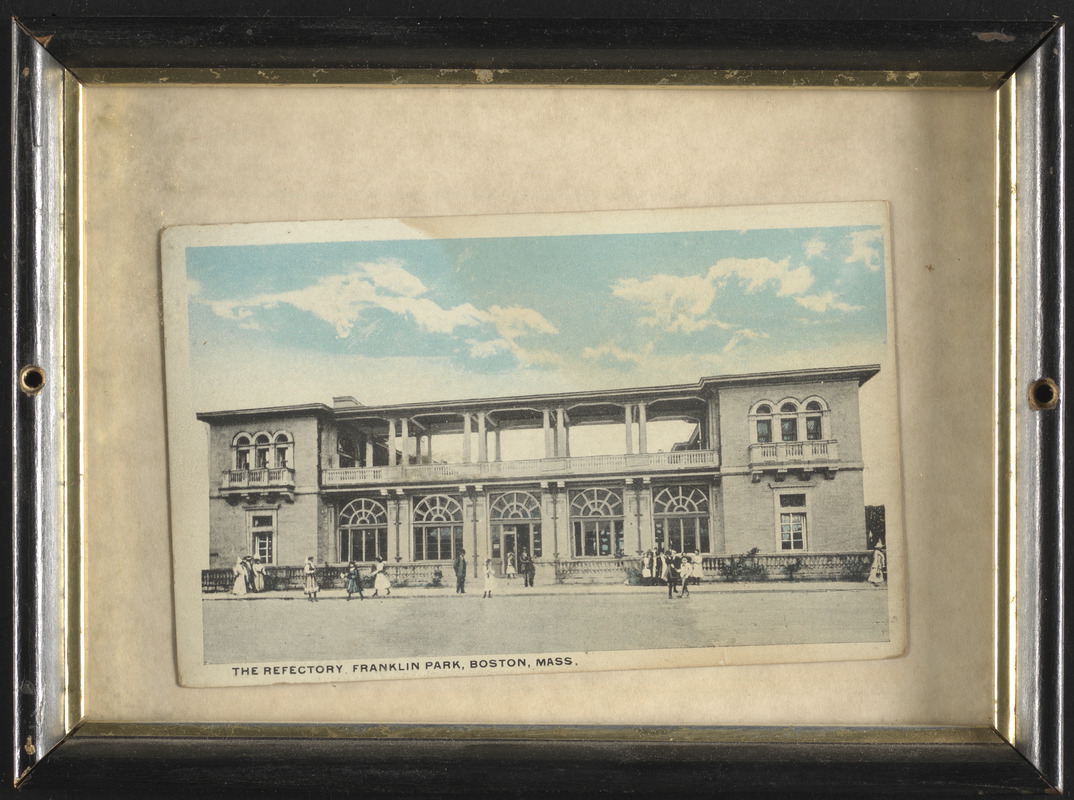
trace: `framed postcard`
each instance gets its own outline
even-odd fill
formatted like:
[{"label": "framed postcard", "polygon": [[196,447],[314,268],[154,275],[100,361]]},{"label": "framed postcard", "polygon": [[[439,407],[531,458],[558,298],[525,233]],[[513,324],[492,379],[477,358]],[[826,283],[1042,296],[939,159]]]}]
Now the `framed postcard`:
[{"label": "framed postcard", "polygon": [[359,13],[281,3],[136,16],[118,2],[74,17],[11,5],[15,398],[15,776],[22,792],[254,792],[510,793],[610,787],[809,791],[877,792],[908,776],[908,792],[1044,793],[1067,789],[1063,713],[1063,570],[1064,30],[1048,4],[945,9],[882,4],[848,20],[835,4],[743,14],[683,8],[637,14],[597,8],[365,8]]},{"label": "framed postcard", "polygon": [[[191,685],[546,670],[614,669],[894,656],[903,651],[899,462],[886,204],[823,205],[168,228],[162,235],[162,259],[180,682]],[[361,389],[362,401],[332,386],[334,376]],[[688,616],[666,601],[690,599]]]}]

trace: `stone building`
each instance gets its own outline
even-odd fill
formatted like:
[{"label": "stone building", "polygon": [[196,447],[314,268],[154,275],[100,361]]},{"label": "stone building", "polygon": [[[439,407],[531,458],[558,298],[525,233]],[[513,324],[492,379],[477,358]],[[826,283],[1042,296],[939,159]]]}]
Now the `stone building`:
[{"label": "stone building", "polygon": [[[717,557],[750,552],[778,556],[860,553],[867,548],[858,391],[880,368],[874,365],[707,377],[693,384],[482,399],[366,406],[349,397],[336,397],[332,406],[317,404],[199,413],[209,430],[210,568],[227,567],[248,553],[272,565],[298,566],[311,554],[319,565],[385,559],[402,574],[424,581],[437,567],[448,575],[454,555],[464,547],[472,570],[490,557],[500,571],[527,552],[538,564],[538,580],[584,575],[621,578],[624,563],[657,546]],[[584,453],[571,441],[596,425],[617,452]],[[652,432],[667,422],[677,422],[682,438],[654,453]]]}]

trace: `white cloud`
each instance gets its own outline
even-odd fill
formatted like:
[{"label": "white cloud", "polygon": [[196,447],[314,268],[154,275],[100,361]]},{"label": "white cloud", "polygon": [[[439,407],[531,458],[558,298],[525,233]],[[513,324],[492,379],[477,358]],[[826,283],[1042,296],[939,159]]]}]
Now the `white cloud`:
[{"label": "white cloud", "polygon": [[831,290],[819,295],[807,295],[794,298],[798,304],[810,310],[821,313],[829,309],[829,308],[845,312],[861,310],[864,306],[858,306],[845,303],[837,300],[837,296]]},{"label": "white cloud", "polygon": [[719,280],[724,281],[732,277],[736,277],[747,284],[746,289],[747,293],[753,293],[761,290],[771,283],[777,283],[777,296],[789,296],[799,294],[809,289],[815,280],[812,273],[807,266],[790,267],[790,258],[777,262],[767,258],[746,259],[728,258],[720,261],[709,270],[708,276],[711,281]]},{"label": "white cloud", "polygon": [[594,347],[587,347],[583,349],[582,356],[589,359],[609,361],[615,363],[640,365],[647,360],[653,349],[653,345],[650,341],[641,351],[625,349],[611,342],[606,342]]},{"label": "white cloud", "polygon": [[680,277],[662,274],[658,274],[643,281],[633,278],[619,280],[612,288],[613,295],[642,306],[648,313],[638,319],[642,324],[685,333],[695,332],[711,325],[715,320],[702,318],[709,310],[715,297],[715,285],[705,276],[697,275]]},{"label": "white cloud", "polygon": [[470,346],[470,356],[474,358],[489,358],[508,350],[509,346],[506,340],[498,339],[483,341],[468,339],[466,343]]},{"label": "white cloud", "polygon": [[734,332],[731,338],[726,345],[722,348],[721,352],[726,354],[739,345],[742,341],[747,340],[755,341],[761,339],[765,339],[769,338],[767,333],[755,331],[751,329],[739,329]]},{"label": "white cloud", "polygon": [[827,244],[822,240],[817,237],[806,242],[805,249],[807,258],[814,258],[823,255],[827,248]]},{"label": "white cloud", "polygon": [[862,262],[871,271],[877,272],[882,264],[880,246],[882,242],[882,231],[878,229],[863,230],[849,235],[848,239],[851,249],[850,255],[845,259],[846,263]]},{"label": "white cloud", "polygon": [[642,307],[643,313],[638,320],[643,324],[670,332],[692,333],[713,326],[726,330],[732,327],[709,314],[718,289],[732,279],[744,282],[746,293],[756,292],[775,283],[778,296],[792,296],[806,292],[814,282],[814,276],[807,266],[792,267],[789,258],[777,262],[767,258],[746,259],[728,258],[718,262],[704,275],[677,276],[658,274],[645,280],[633,278],[620,280],[612,288],[612,294]]},{"label": "white cloud", "polygon": [[412,320],[422,331],[449,335],[459,328],[490,328],[496,337],[488,340],[469,339],[470,355],[476,358],[487,358],[501,352],[511,352],[522,365],[546,365],[560,363],[561,357],[547,350],[528,350],[516,340],[528,334],[557,334],[557,328],[536,310],[519,306],[495,306],[482,310],[469,303],[445,307],[426,296],[429,290],[420,279],[405,269],[403,263],[396,259],[357,264],[349,272],[325,277],[302,289],[256,296],[245,300],[216,301],[208,304],[219,317],[239,321],[252,317],[255,309],[271,309],[283,304],[290,305],[332,325],[340,339],[350,336],[363,314],[371,309],[380,309]]}]

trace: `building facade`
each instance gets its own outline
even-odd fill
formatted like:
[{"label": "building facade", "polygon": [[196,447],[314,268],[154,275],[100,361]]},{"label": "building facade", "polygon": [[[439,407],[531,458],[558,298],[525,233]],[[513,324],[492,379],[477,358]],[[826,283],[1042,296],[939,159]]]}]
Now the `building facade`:
[{"label": "building facade", "polygon": [[[368,407],[349,397],[335,397],[334,403],[200,413],[209,430],[210,568],[229,567],[239,556],[252,555],[271,565],[298,566],[310,555],[321,565],[384,560],[420,580],[438,569],[449,574],[454,556],[463,548],[473,570],[490,558],[501,573],[527,553],[536,562],[539,578],[616,572],[615,565],[658,547],[722,557],[756,550],[763,555],[859,553],[867,548],[858,388],[880,370],[876,365],[702,378],[697,384]],[[572,450],[572,431],[596,425],[618,437],[615,452],[588,454]],[[677,420],[686,437],[654,453],[648,438],[655,425]]]}]

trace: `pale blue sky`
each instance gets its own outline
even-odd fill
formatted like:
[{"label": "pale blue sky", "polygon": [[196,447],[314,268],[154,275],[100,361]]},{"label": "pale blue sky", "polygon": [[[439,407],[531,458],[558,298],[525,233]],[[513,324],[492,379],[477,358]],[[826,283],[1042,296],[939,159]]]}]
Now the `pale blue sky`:
[{"label": "pale blue sky", "polygon": [[[339,242],[187,248],[191,363],[199,409],[331,400],[333,394],[352,394],[368,404],[697,381],[703,375],[882,361],[886,350],[887,303],[882,228],[859,226],[669,233]],[[274,374],[266,399],[249,396],[253,385],[262,383],[267,369]],[[218,380],[223,365],[230,365],[231,380]]]}]

